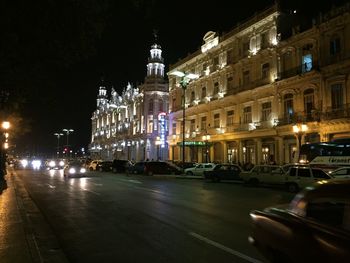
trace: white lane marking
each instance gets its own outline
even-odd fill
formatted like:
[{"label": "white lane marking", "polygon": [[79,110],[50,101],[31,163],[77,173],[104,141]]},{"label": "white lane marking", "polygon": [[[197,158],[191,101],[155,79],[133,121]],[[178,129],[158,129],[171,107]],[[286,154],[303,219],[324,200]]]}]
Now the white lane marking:
[{"label": "white lane marking", "polygon": [[92,183],[97,186],[102,186],[104,184],[100,183]]},{"label": "white lane marking", "polygon": [[142,182],[138,180],[132,179],[121,179],[121,181],[130,182],[131,183],[142,184]]},{"label": "white lane marking", "polygon": [[100,195],[100,193],[86,189],[87,188],[82,188],[82,190],[92,193],[96,195]]},{"label": "white lane marking", "polygon": [[48,188],[54,189],[57,187],[55,186],[50,184],[46,184],[50,187]]},{"label": "white lane marking", "polygon": [[189,236],[190,235],[198,239],[216,247],[225,251],[236,256],[244,259],[250,262],[255,263],[262,263],[262,262],[256,259],[250,257],[237,251],[227,247],[221,244],[211,240],[205,237],[193,232],[189,232]]}]

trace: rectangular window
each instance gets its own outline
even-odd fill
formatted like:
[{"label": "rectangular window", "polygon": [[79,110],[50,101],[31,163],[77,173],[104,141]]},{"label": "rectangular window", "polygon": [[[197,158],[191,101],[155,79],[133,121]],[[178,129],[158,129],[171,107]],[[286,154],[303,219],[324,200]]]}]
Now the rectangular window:
[{"label": "rectangular window", "polygon": [[219,57],[217,56],[213,58],[213,69],[215,70],[219,69],[218,65],[219,67]]},{"label": "rectangular window", "polygon": [[234,88],[233,77],[231,76],[230,75],[227,79],[227,91],[232,91]]},{"label": "rectangular window", "polygon": [[308,72],[312,70],[312,54],[308,54],[302,57],[302,71],[303,73]]},{"label": "rectangular window", "polygon": [[247,42],[243,43],[242,49],[243,51],[243,55],[244,57],[248,56],[249,52],[249,44],[250,44],[248,40]]},{"label": "rectangular window", "polygon": [[201,130],[206,130],[207,126],[207,120],[206,116],[205,116],[201,118]]},{"label": "rectangular window", "polygon": [[206,87],[202,87],[202,92],[201,97],[203,100],[206,96]]},{"label": "rectangular window", "polygon": [[332,56],[340,53],[340,38],[335,38],[330,41],[330,53]]},{"label": "rectangular window", "polygon": [[193,90],[191,93],[191,101],[192,103],[195,99],[195,93]]},{"label": "rectangular window", "polygon": [[216,96],[219,92],[219,83],[217,82],[215,82],[214,85],[213,95]]},{"label": "rectangular window", "polygon": [[149,120],[148,123],[148,133],[152,133],[153,131],[153,120]]},{"label": "rectangular window", "polygon": [[220,114],[218,113],[216,114],[214,114],[214,128],[220,128]]},{"label": "rectangular window", "polygon": [[232,110],[228,111],[227,112],[227,116],[226,125],[228,126],[232,126],[234,122],[233,123],[234,117],[234,111]]},{"label": "rectangular window", "polygon": [[271,113],[271,102],[265,102],[267,103],[262,103],[262,112],[261,121],[268,121],[269,119],[269,117]]},{"label": "rectangular window", "polygon": [[250,74],[249,70],[245,71],[243,73],[243,84],[244,86],[249,84],[250,82]]},{"label": "rectangular window", "polygon": [[234,62],[234,54],[233,49],[231,49],[227,51],[227,64],[233,64]]},{"label": "rectangular window", "polygon": [[262,78],[263,79],[267,78],[269,77],[269,73],[270,69],[269,63],[264,63],[262,66],[261,72]]},{"label": "rectangular window", "polygon": [[190,132],[195,132],[195,119],[192,119],[190,125]]},{"label": "rectangular window", "polygon": [[175,135],[176,135],[176,123],[174,123],[176,122],[172,123],[172,134]]},{"label": "rectangular window", "polygon": [[173,98],[172,101],[172,110],[173,112],[176,111],[176,98]]},{"label": "rectangular window", "polygon": [[339,109],[343,107],[343,89],[342,84],[335,84],[331,86],[331,93],[332,109]]},{"label": "rectangular window", "polygon": [[244,108],[243,113],[243,123],[248,124],[246,123],[251,123],[252,121],[252,117],[251,106],[248,106]]},{"label": "rectangular window", "polygon": [[267,48],[268,46],[268,34],[269,33],[265,32],[261,34],[261,49]]}]

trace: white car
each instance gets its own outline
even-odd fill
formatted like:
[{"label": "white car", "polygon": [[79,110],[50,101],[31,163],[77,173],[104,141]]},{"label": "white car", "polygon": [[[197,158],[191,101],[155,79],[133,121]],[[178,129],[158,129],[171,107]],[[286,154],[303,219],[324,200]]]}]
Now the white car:
[{"label": "white car", "polygon": [[332,171],[329,171],[328,174],[332,176],[334,178],[343,178],[341,179],[345,178],[350,179],[350,167],[341,167]]},{"label": "white car", "polygon": [[96,171],[97,167],[98,164],[102,162],[102,160],[92,160],[89,165],[88,168],[90,171]]},{"label": "white car", "polygon": [[186,168],[184,172],[187,175],[204,176],[204,171],[209,171],[213,170],[216,165],[217,164],[211,163],[200,163],[196,165],[195,166],[190,168]]}]

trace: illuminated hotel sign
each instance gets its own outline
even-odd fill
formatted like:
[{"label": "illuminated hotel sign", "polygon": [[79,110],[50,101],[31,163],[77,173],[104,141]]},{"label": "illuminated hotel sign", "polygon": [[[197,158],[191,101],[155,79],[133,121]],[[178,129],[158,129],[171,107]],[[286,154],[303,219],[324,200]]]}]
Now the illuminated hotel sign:
[{"label": "illuminated hotel sign", "polygon": [[164,112],[160,112],[158,116],[159,130],[160,144],[161,148],[165,148],[166,140],[165,141],[166,133],[166,113]]},{"label": "illuminated hotel sign", "polygon": [[[203,146],[210,145],[210,144],[208,141],[207,143],[203,141],[185,141],[185,146]],[[183,143],[182,142],[178,142],[177,145],[182,146]]]}]

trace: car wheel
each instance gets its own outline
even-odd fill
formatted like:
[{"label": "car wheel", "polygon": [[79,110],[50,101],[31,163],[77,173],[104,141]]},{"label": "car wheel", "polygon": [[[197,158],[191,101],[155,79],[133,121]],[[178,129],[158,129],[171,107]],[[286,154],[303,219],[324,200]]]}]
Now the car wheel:
[{"label": "car wheel", "polygon": [[189,171],[185,173],[187,174],[185,175],[193,176],[193,172]]},{"label": "car wheel", "polygon": [[287,183],[287,188],[288,192],[294,193],[298,191],[299,189],[298,185],[295,183],[289,183],[288,185]]},{"label": "car wheel", "polygon": [[256,178],[251,178],[250,180],[249,178],[248,184],[254,186],[258,186],[259,184],[259,180]]}]

